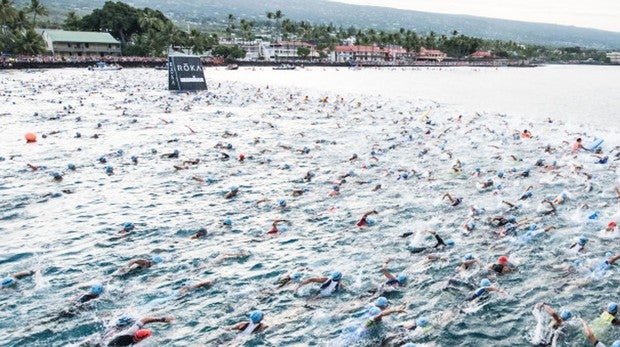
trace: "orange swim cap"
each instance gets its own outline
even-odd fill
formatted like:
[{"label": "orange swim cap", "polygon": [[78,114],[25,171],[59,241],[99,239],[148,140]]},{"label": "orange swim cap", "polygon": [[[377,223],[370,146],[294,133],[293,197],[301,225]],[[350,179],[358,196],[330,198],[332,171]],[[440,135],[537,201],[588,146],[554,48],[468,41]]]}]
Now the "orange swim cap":
[{"label": "orange swim cap", "polygon": [[508,259],[507,256],[500,256],[498,260],[499,264],[506,264],[508,263]]},{"label": "orange swim cap", "polygon": [[28,143],[32,142],[36,142],[36,138],[37,138],[36,134],[35,134],[31,132],[27,132],[24,137]]},{"label": "orange swim cap", "polygon": [[150,330],[146,329],[139,329],[134,335],[134,339],[138,342],[143,340],[151,336],[152,334]]}]

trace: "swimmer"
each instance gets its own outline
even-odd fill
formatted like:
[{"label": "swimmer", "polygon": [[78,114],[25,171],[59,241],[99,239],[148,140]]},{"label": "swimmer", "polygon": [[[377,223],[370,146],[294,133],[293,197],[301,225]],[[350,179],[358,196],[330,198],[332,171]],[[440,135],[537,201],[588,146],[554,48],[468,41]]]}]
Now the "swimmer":
[{"label": "swimmer", "polygon": [[575,153],[581,149],[581,150],[585,150],[585,149],[582,144],[582,140],[581,138],[577,138],[575,142],[572,146],[571,149],[572,153]]},{"label": "swimmer", "polygon": [[455,272],[463,272],[468,270],[475,264],[483,265],[482,264],[482,263],[471,255],[472,254],[467,254],[464,258],[464,259],[461,263],[455,270]]},{"label": "swimmer", "polygon": [[485,181],[480,181],[479,183],[479,187],[482,189],[484,189],[492,187],[494,185],[494,181],[490,178]]},{"label": "swimmer", "polygon": [[340,185],[336,184],[332,186],[332,189],[328,195],[328,196],[332,197],[340,195]]},{"label": "swimmer", "polygon": [[214,281],[206,280],[193,285],[191,285],[185,286],[179,289],[179,294],[184,294],[188,292],[189,291],[194,290],[205,287],[210,286],[214,283],[212,282]]},{"label": "swimmer", "polygon": [[195,234],[190,237],[190,239],[196,239],[205,237],[207,234],[207,229],[205,228],[200,228]]},{"label": "swimmer", "polygon": [[542,204],[546,204],[551,208],[547,210],[541,210],[541,212],[540,213],[544,215],[555,214],[557,213],[557,210],[553,202],[549,200],[544,200],[540,203]]},{"label": "swimmer", "polygon": [[277,288],[281,288],[292,282],[300,283],[301,279],[303,275],[302,272],[308,270],[308,268],[304,267],[302,267],[291,273],[285,275],[279,278]]},{"label": "swimmer", "polygon": [[[175,319],[171,316],[166,317],[157,318],[149,317],[145,317],[135,322],[132,326],[125,330],[122,330],[119,334],[114,336],[106,345],[111,347],[114,346],[130,346],[138,343],[146,339],[152,335],[152,330],[144,329],[144,325],[155,322],[170,323]],[[124,316],[117,321],[117,326],[121,329],[128,324],[130,317]],[[118,326],[119,323],[124,325]]]},{"label": "swimmer", "polygon": [[226,193],[224,197],[227,199],[230,199],[234,197],[238,194],[239,190],[239,188],[234,186],[230,188],[229,192]]},{"label": "swimmer", "polygon": [[385,284],[394,287],[392,288],[397,288],[403,286],[407,280],[407,276],[403,274],[396,275],[396,276],[389,272],[387,268],[387,266],[391,259],[387,258],[384,262],[381,270],[383,274],[387,279],[386,283]]},{"label": "swimmer", "polygon": [[239,335],[248,335],[254,333],[258,333],[264,331],[268,326],[262,322],[264,315],[262,311],[256,310],[250,314],[249,318],[249,322],[241,322],[226,328],[229,330],[236,330],[240,331]]},{"label": "swimmer", "polygon": [[548,328],[549,328],[543,336],[539,337],[539,340],[535,342],[535,346],[554,346],[557,344],[557,340],[561,333],[563,327],[564,322],[572,317],[572,313],[568,310],[564,310],[559,314],[554,310],[546,303],[540,303],[536,305],[536,309],[543,309],[554,319],[550,323]]},{"label": "swimmer", "polygon": [[456,173],[460,173],[462,170],[462,164],[458,158],[456,162],[452,167],[453,171]]},{"label": "swimmer", "polygon": [[292,192],[292,196],[296,197],[299,196],[303,195],[304,191],[305,190],[299,189],[294,189]]},{"label": "swimmer", "polygon": [[498,262],[493,264],[489,265],[489,269],[500,275],[506,274],[512,271],[514,269],[512,269],[508,266],[509,262],[508,257],[504,255],[503,255],[498,258]]},{"label": "swimmer", "polygon": [[364,326],[365,328],[369,328],[376,327],[382,320],[382,318],[390,315],[396,313],[405,313],[406,311],[404,306],[396,309],[392,309],[378,310],[379,312],[374,311],[375,315],[368,319],[364,322]]},{"label": "swimmer", "polygon": [[172,153],[168,153],[164,154],[161,155],[162,158],[178,158],[179,156],[179,151],[175,149]]},{"label": "swimmer", "polygon": [[369,215],[377,214],[379,213],[375,210],[374,210],[364,213],[360,220],[356,223],[356,226],[361,227],[368,226],[374,224],[374,220],[368,218]]},{"label": "swimmer", "polygon": [[124,223],[123,228],[118,232],[123,234],[131,231],[135,229],[135,227],[134,223],[129,222],[125,222],[127,223]]},{"label": "swimmer", "polygon": [[615,221],[610,221],[606,227],[605,230],[605,232],[614,232],[616,230],[617,224]]},{"label": "swimmer", "polygon": [[509,223],[517,223],[517,219],[514,215],[502,216],[504,215],[499,215],[497,216],[491,217],[488,221],[497,226],[503,226]]},{"label": "swimmer", "polygon": [[526,190],[521,196],[519,199],[520,200],[525,200],[531,197],[532,195],[531,189],[532,191],[534,187],[530,185]]},{"label": "swimmer", "polygon": [[526,129],[520,134],[521,138],[531,138],[532,136],[531,132],[530,132]]},{"label": "swimmer", "polygon": [[69,308],[62,311],[55,317],[43,322],[44,324],[54,322],[60,320],[64,318],[70,318],[75,316],[79,314],[82,309],[84,308],[86,303],[91,301],[100,297],[104,290],[104,287],[102,283],[97,283],[92,285],[89,291],[78,296],[72,303],[72,307]]},{"label": "swimmer", "polygon": [[470,233],[471,232],[476,228],[476,224],[473,218],[469,218],[462,224],[461,228],[462,227],[466,233]]},{"label": "swimmer", "polygon": [[340,290],[345,288],[344,283],[341,281],[342,277],[342,273],[338,271],[334,271],[330,277],[317,277],[309,278],[303,281],[296,287],[295,292],[297,292],[301,287],[310,283],[321,283],[319,296],[328,296]]},{"label": "swimmer", "polygon": [[18,272],[3,278],[0,284],[0,289],[3,289],[15,286],[16,285],[18,280],[25,277],[30,276],[31,276],[36,272],[33,270],[28,270],[30,271],[26,271]]},{"label": "swimmer", "polygon": [[570,247],[570,249],[574,249],[577,252],[581,252],[584,250],[585,246],[588,241],[588,238],[584,236],[580,236],[577,240],[573,242],[573,243]]},{"label": "swimmer", "polygon": [[118,270],[118,274],[124,275],[133,272],[152,267],[152,266],[160,263],[164,260],[159,256],[155,256],[150,259],[135,258],[129,261],[126,266]]},{"label": "swimmer", "polygon": [[426,332],[432,329],[430,325],[430,320],[423,316],[418,318],[415,322],[403,324],[400,328],[407,331],[417,331]]},{"label": "swimmer", "polygon": [[492,286],[490,281],[486,278],[481,280],[480,284],[480,288],[479,288],[474,292],[471,295],[467,300],[468,301],[472,301],[478,298],[482,298],[485,294],[490,292],[495,291],[506,294],[507,293],[499,288]]},{"label": "swimmer", "polygon": [[[450,239],[445,241],[433,230],[425,230],[434,236],[437,241],[435,245],[431,247],[409,247],[410,252],[415,253],[419,253],[428,250],[448,248],[452,248],[454,245],[454,241]],[[413,234],[413,232],[408,232],[401,235],[401,237],[407,237]]]},{"label": "swimmer", "polygon": [[553,199],[553,203],[557,205],[563,204],[568,198],[568,194],[566,192],[562,192],[562,193],[558,195],[558,196]]},{"label": "swimmer", "polygon": [[455,206],[459,205],[462,201],[462,198],[458,197],[456,199],[452,197],[453,196],[449,193],[445,193],[443,197],[442,196],[442,200],[446,198],[447,198],[450,200],[451,204],[451,206]]},{"label": "swimmer", "polygon": [[[282,219],[276,219],[272,224],[272,228],[266,233],[269,234],[275,234],[279,232],[280,231],[277,226],[278,223],[282,223],[283,222],[291,224],[286,220]],[[284,231],[284,230],[285,229],[281,230]]]}]

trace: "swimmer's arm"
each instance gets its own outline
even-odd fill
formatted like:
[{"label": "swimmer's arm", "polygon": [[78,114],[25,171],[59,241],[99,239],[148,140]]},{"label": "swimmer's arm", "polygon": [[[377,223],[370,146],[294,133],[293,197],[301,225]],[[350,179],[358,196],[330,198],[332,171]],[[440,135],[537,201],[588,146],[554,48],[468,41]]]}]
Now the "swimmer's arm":
[{"label": "swimmer's arm", "polygon": [[187,292],[187,291],[196,289],[212,285],[212,283],[214,282],[206,280],[208,281],[204,281],[197,284],[183,287],[180,290],[180,292]]},{"label": "swimmer's arm", "polygon": [[562,320],[555,310],[554,310],[548,305],[543,303],[542,307],[543,307],[548,314],[552,316],[552,317],[558,326],[559,325],[562,323]]},{"label": "swimmer's arm", "polygon": [[406,311],[403,306],[403,308],[393,309],[388,309],[383,311],[376,316],[372,318],[374,322],[379,322],[383,319],[382,318],[390,315],[396,313],[405,313]]},{"label": "swimmer's arm", "polygon": [[141,267],[149,267],[150,265],[150,261],[145,259],[133,259],[129,261],[126,267],[127,268],[129,268],[133,266],[134,265],[138,265]]},{"label": "swimmer's arm", "polygon": [[515,206],[515,205],[507,201],[503,200],[502,199],[502,203],[506,204],[507,205],[511,208],[514,208]]},{"label": "swimmer's arm", "polygon": [[581,318],[579,318],[583,326],[584,332],[588,338],[590,342],[594,345],[598,344],[598,340],[595,336],[593,332],[586,322]]},{"label": "swimmer's arm", "polygon": [[230,330],[241,330],[244,325],[245,327],[246,322],[241,322],[234,325],[226,327],[225,329]]},{"label": "swimmer's arm", "polygon": [[473,259],[465,261],[462,263],[462,266],[464,266],[468,267],[475,263],[479,263],[480,262],[476,259]]},{"label": "swimmer's arm", "polygon": [[301,287],[310,283],[322,283],[328,280],[330,278],[324,277],[318,277],[314,278],[309,278],[303,281],[299,284],[295,290],[296,291]]},{"label": "swimmer's arm", "polygon": [[395,279],[396,277],[387,270],[387,266],[390,260],[391,259],[386,259],[384,262],[381,270],[385,277],[389,279]]},{"label": "swimmer's arm", "polygon": [[256,332],[260,332],[268,328],[269,326],[265,324],[261,323],[260,322],[260,326],[254,331]]},{"label": "swimmer's arm", "polygon": [[172,316],[168,316],[166,317],[156,317],[158,318],[152,317],[145,317],[141,319],[140,320],[141,323],[145,325],[151,323],[155,322],[168,323],[174,320],[174,317]]},{"label": "swimmer's arm", "polygon": [[549,226],[543,229],[544,232],[547,232],[551,230],[556,229],[556,227],[552,225],[553,226]]},{"label": "swimmer's arm", "polygon": [[35,272],[34,270],[30,270],[28,271],[24,271],[12,274],[11,277],[16,278],[14,279],[19,279],[24,277],[33,275]]},{"label": "swimmer's arm", "polygon": [[620,259],[620,254],[618,254],[609,258],[608,259],[609,264],[611,265],[616,261],[619,259]]}]

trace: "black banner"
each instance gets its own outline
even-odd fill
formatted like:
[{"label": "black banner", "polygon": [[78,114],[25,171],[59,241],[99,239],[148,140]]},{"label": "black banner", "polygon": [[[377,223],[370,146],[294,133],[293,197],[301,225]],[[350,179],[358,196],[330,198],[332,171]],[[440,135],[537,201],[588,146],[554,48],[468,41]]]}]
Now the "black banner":
[{"label": "black banner", "polygon": [[169,56],[168,62],[169,76],[169,90],[183,91],[200,90],[206,90],[207,87],[203,71],[203,67],[199,57],[185,56]]}]

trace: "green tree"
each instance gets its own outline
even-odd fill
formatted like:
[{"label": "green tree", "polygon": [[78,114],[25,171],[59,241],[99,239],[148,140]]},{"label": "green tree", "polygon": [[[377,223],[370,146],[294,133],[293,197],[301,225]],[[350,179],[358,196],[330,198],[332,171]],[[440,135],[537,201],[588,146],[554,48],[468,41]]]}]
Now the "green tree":
[{"label": "green tree", "polygon": [[29,28],[27,31],[19,32],[16,36],[14,53],[18,54],[31,55],[35,55],[43,53],[46,51],[46,47],[45,43],[40,35],[33,30],[35,29]]},{"label": "green tree", "polygon": [[311,52],[310,48],[309,48],[305,46],[299,46],[297,50],[297,55],[303,59],[307,59]]},{"label": "green tree", "polygon": [[62,29],[66,30],[75,31],[81,30],[81,19],[74,11],[70,11],[67,15],[64,22],[63,21]]},{"label": "green tree", "polygon": [[36,19],[37,15],[44,16],[48,15],[48,11],[47,8],[40,3],[39,0],[31,0],[31,1],[30,5],[25,10],[29,13],[33,13],[33,17],[32,28],[36,27]]},{"label": "green tree", "polygon": [[1,0],[0,5],[0,30],[4,30],[4,27],[7,26],[14,21],[17,14],[17,10],[16,10],[12,1],[10,0]]},{"label": "green tree", "polygon": [[226,30],[225,30],[228,35],[229,40],[232,39],[232,34],[234,30],[236,27],[235,22],[236,24],[236,17],[232,15],[234,14],[229,14],[227,18],[227,26]]},{"label": "green tree", "polygon": [[253,31],[252,30],[255,24],[253,21],[249,21],[241,18],[240,23],[242,31],[242,35],[244,39],[244,40],[251,41],[254,37]]}]

